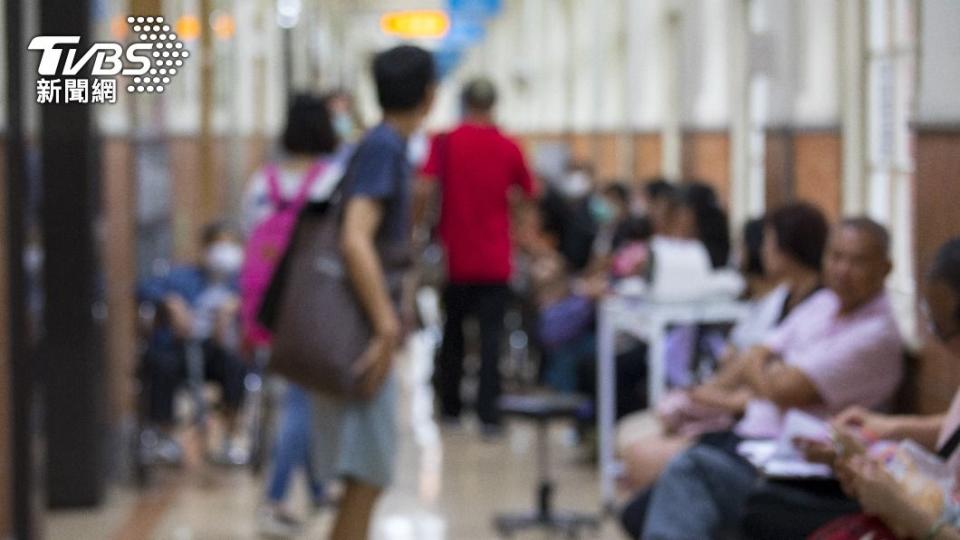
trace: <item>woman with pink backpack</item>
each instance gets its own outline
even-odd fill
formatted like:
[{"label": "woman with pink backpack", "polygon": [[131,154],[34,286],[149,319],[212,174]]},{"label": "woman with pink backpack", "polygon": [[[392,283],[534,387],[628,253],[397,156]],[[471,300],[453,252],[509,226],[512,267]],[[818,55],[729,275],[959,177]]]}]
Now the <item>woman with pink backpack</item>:
[{"label": "woman with pink backpack", "polygon": [[[249,184],[244,198],[243,215],[248,237],[244,263],[240,273],[241,311],[245,345],[256,354],[263,354],[270,345],[270,333],[257,322],[256,317],[274,271],[285,251],[296,224],[298,213],[307,203],[324,201],[329,197],[343,174],[345,152],[337,152],[339,142],[325,99],[300,94],[292,100],[281,141],[282,153],[279,160],[267,164],[255,173]],[[264,535],[291,536],[299,531],[300,523],[283,508],[290,478],[296,469],[302,466],[305,472],[314,508],[320,507],[327,501],[323,484],[313,473],[310,462],[311,438],[311,400],[305,391],[289,383],[282,401],[266,502],[257,514],[257,526]]]}]

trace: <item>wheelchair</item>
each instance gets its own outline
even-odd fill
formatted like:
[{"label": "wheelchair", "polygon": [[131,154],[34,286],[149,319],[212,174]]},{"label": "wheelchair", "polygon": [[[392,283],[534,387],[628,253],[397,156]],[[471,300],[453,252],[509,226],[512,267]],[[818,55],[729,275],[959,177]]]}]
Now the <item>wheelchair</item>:
[{"label": "wheelchair", "polygon": [[[177,391],[180,403],[184,396],[189,405],[189,417],[178,416],[176,406],[174,424],[191,429],[202,444],[205,461],[232,467],[247,467],[253,475],[259,474],[266,462],[271,441],[276,399],[276,391],[264,375],[269,353],[267,349],[258,349],[245,356],[246,371],[243,381],[245,393],[243,405],[238,413],[240,439],[247,440],[247,451],[244,457],[225,456],[219,460],[215,459],[210,451],[210,419],[213,406],[207,391],[206,361],[203,343],[200,339],[188,339],[182,344],[185,376]],[[138,307],[137,367],[135,373],[135,413],[133,431],[129,441],[133,481],[140,486],[148,486],[156,469],[166,466],[178,467],[183,464],[183,450],[175,439],[154,425],[149,417],[152,375],[148,368],[148,355],[155,354],[151,349],[151,339],[158,330],[168,326],[169,316],[163,306],[143,301]]]}]

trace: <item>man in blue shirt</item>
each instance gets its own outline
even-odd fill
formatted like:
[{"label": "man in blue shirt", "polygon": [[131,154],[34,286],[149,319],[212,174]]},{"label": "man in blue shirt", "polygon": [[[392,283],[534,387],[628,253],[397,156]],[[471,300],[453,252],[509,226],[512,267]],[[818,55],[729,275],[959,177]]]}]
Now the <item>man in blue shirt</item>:
[{"label": "man in blue shirt", "polygon": [[360,141],[345,178],[341,247],[348,275],[374,331],[369,346],[357,364],[364,392],[370,399],[345,403],[340,400],[317,398],[315,411],[317,459],[320,477],[339,476],[344,480],[344,489],[331,537],[340,540],[366,539],[373,508],[382,491],[392,480],[396,449],[395,430],[396,386],[392,372],[392,359],[402,337],[398,293],[389,289],[377,245],[408,243],[411,235],[411,167],[407,160],[406,141],[418,128],[431,106],[435,89],[435,70],[433,58],[428,52],[414,46],[399,46],[379,54],[374,59],[373,70],[379,104],[383,110],[383,120]]}]

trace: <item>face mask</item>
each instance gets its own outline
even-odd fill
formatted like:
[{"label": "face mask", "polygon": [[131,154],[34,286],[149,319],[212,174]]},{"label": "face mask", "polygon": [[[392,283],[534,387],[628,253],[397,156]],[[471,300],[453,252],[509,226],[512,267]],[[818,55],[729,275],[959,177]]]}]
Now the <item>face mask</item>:
[{"label": "face mask", "polygon": [[215,274],[222,276],[227,276],[235,274],[239,271],[243,261],[243,250],[237,245],[231,242],[221,242],[214,243],[207,251],[206,256],[206,265],[208,270]]},{"label": "face mask", "polygon": [[570,199],[582,197],[588,193],[590,189],[590,180],[587,174],[581,171],[575,171],[566,176],[559,186],[561,193]]},{"label": "face mask", "polygon": [[613,209],[609,203],[603,198],[598,196],[593,196],[590,201],[590,211],[593,218],[598,224],[608,224],[613,221],[614,217]]},{"label": "face mask", "polygon": [[349,114],[343,113],[336,115],[333,121],[333,126],[336,133],[340,140],[344,142],[351,140],[354,132],[353,121]]}]

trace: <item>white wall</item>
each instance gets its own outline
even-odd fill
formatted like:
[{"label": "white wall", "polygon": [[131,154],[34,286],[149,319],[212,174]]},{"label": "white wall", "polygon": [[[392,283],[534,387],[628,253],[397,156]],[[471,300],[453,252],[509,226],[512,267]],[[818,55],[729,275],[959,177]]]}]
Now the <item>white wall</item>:
[{"label": "white wall", "polygon": [[665,67],[665,57],[660,45],[666,37],[662,20],[666,15],[662,1],[629,0],[627,13],[625,17],[628,35],[628,69],[626,74],[630,76],[629,85],[629,110],[632,128],[642,131],[654,131],[660,128],[665,110],[660,104],[664,103],[667,86],[664,75]]},{"label": "white wall", "polygon": [[954,0],[923,0],[921,8],[921,57],[918,112],[917,120],[921,122],[938,123],[960,123],[960,40],[960,5]]},{"label": "white wall", "polygon": [[839,122],[839,64],[837,18],[837,3],[833,0],[807,0],[798,4],[798,9],[796,22],[799,26],[801,52],[797,55],[798,79],[799,84],[793,117],[794,124],[803,127],[836,126]]},{"label": "white wall", "polygon": [[[509,129],[522,132],[609,131],[618,130],[661,131],[672,115],[688,129],[726,129],[731,121],[730,5],[727,0],[504,0],[502,13],[489,24],[486,38],[466,52],[462,65],[441,90],[431,127],[453,124],[458,114],[457,89],[468,77],[483,74],[493,77],[501,92],[500,120]],[[752,0],[762,5],[768,30],[752,39],[750,67],[767,74],[765,123],[771,126],[832,127],[840,124],[841,57],[838,3],[834,0]],[[374,52],[398,42],[379,33],[379,15],[388,8],[410,8],[415,3],[399,0],[389,2],[333,0],[317,5],[304,1],[305,20],[295,31],[297,84],[307,89],[343,85],[356,90],[366,121],[378,120],[368,61]],[[233,0],[237,34],[230,43],[231,101],[216,114],[216,130],[245,134],[264,129],[276,133],[283,121],[283,87],[281,32],[275,23],[275,4],[249,0]],[[960,27],[960,7],[952,0],[922,0],[924,23],[918,121],[960,122],[960,105],[954,98],[960,91],[960,39],[955,29]],[[177,77],[164,106],[167,129],[175,133],[195,133],[199,126],[199,60],[195,43],[192,58]],[[680,42],[675,52],[677,89],[670,90],[671,70],[667,19],[670,12],[679,16]],[[187,11],[197,13],[198,0],[164,0],[165,11],[171,19]],[[255,63],[259,57],[264,67],[263,81],[256,81]],[[442,7],[443,1],[417,2],[415,7]],[[257,84],[264,84],[265,96],[256,96]],[[674,99],[680,110],[671,113]]]},{"label": "white wall", "polygon": [[725,0],[687,0],[683,6],[684,28],[684,48],[682,72],[684,104],[683,109],[683,123],[688,127],[703,129],[725,129],[729,121],[729,105],[728,94],[729,86],[728,37],[729,11]]}]

